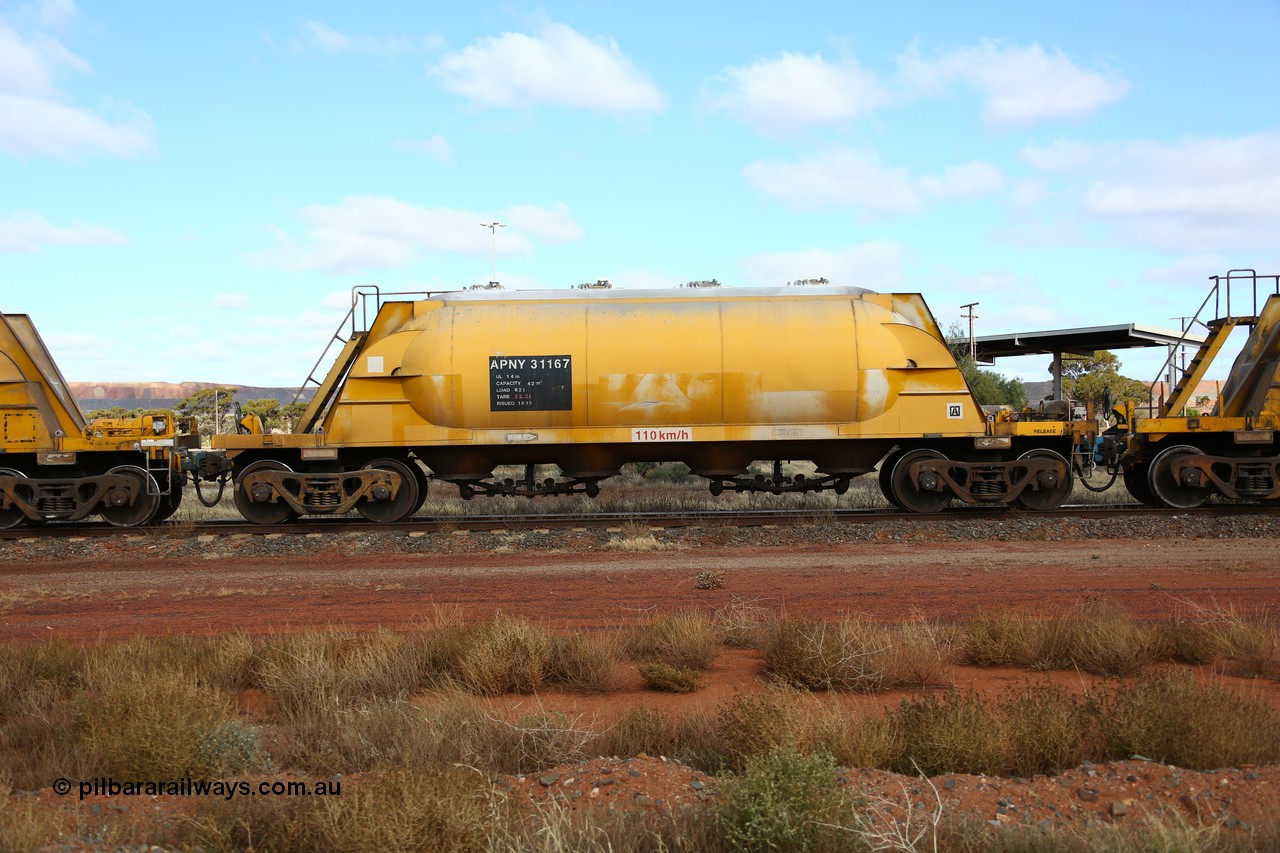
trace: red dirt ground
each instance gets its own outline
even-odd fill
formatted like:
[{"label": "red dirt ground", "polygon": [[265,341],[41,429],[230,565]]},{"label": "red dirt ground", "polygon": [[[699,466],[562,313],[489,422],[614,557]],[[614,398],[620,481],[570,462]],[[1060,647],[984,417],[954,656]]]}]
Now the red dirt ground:
[{"label": "red dirt ground", "polygon": [[[3,559],[6,546],[0,546],[0,640],[39,640],[57,637],[73,641],[161,634],[213,634],[240,627],[253,633],[331,628],[412,627],[443,605],[477,618],[498,611],[539,620],[550,627],[609,628],[648,610],[691,606],[713,610],[739,599],[796,616],[831,618],[854,611],[887,622],[913,615],[960,621],[978,609],[1026,608],[1047,614],[1091,594],[1115,599],[1137,618],[1164,618],[1194,605],[1234,604],[1246,611],[1275,610],[1280,603],[1280,557],[1271,539],[1200,540],[1192,551],[1181,539],[1108,541],[1025,542],[863,543],[781,548],[695,549],[643,553],[534,551],[521,553],[353,554],[321,544],[305,556],[236,556],[234,546],[213,542],[203,558],[170,558],[144,554],[137,540],[103,542],[100,558],[65,561]],[[721,571],[726,586],[715,591],[694,588],[698,572]]]},{"label": "red dirt ground", "polygon": [[[648,611],[690,606],[713,610],[737,601],[797,616],[833,619],[850,612],[889,622],[916,615],[960,622],[980,609],[1055,612],[1089,595],[1115,599],[1137,618],[1164,618],[1200,605],[1234,608],[1241,613],[1275,612],[1280,603],[1280,559],[1273,539],[1176,539],[898,543],[867,542],[782,548],[690,549],[629,553],[544,550],[512,553],[353,553],[343,545],[312,538],[296,556],[239,555],[233,542],[215,540],[201,557],[172,558],[143,552],[165,546],[138,539],[104,541],[93,557],[70,560],[17,558],[13,545],[0,542],[0,640],[22,642],[60,638],[74,642],[164,634],[215,634],[239,628],[255,633],[320,629],[414,628],[444,606],[478,618],[500,611],[537,620],[551,628],[612,628]],[[995,822],[1122,822],[1167,807],[1194,821],[1267,821],[1280,803],[1280,766],[1201,774],[1134,762],[1077,769],[1057,779],[1009,780],[975,777],[935,778],[950,812],[960,811]],[[620,760],[570,766],[506,784],[535,798],[609,799],[655,806],[699,799],[692,771],[654,757],[623,765]],[[624,690],[601,698],[552,694],[539,697],[545,706],[607,720],[628,704],[644,703],[676,712],[713,707],[737,691],[762,689],[761,662],[757,652],[730,649],[721,655],[704,689],[686,698],[646,691],[635,676]],[[1024,670],[957,668],[952,669],[957,686],[996,694],[1033,676]],[[932,795],[922,781],[871,771],[853,771],[851,779],[899,800],[903,784],[932,808]],[[1227,680],[1280,706],[1280,685],[1270,680]],[[708,570],[723,573],[723,589],[696,589],[695,576]],[[1084,689],[1093,679],[1073,672],[1043,676]],[[851,701],[892,706],[902,694],[885,694]]]}]

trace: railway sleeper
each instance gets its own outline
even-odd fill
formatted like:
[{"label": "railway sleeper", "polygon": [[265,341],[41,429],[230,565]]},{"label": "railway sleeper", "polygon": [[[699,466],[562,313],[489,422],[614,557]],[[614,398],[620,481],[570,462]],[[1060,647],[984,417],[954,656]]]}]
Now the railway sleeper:
[{"label": "railway sleeper", "polygon": [[144,482],[133,476],[110,473],[86,477],[49,479],[31,478],[15,473],[0,474],[0,517],[11,519],[13,525],[24,518],[36,522],[54,519],[72,521],[79,521],[104,508],[121,508],[135,505],[142,493]]},{"label": "railway sleeper", "polygon": [[1280,457],[1240,457],[1201,455],[1185,455],[1171,459],[1168,464],[1171,475],[1180,486],[1190,489],[1213,489],[1229,499],[1254,500],[1280,500]]},{"label": "railway sleeper", "polygon": [[1027,493],[1044,493],[1043,499],[1034,501],[1034,508],[1049,508],[1038,505],[1052,502],[1052,496],[1070,490],[1070,473],[1065,459],[1052,452],[1042,455],[1026,455],[1016,460],[971,462],[936,458],[927,458],[912,462],[907,469],[907,476],[920,492],[951,493],[965,503],[974,504],[982,502],[1009,503],[1030,498]]},{"label": "railway sleeper", "polygon": [[309,473],[265,468],[244,473],[237,481],[236,487],[250,504],[284,503],[294,512],[300,514],[342,514],[357,508],[362,501],[374,503],[394,501],[405,483],[398,472],[382,469],[365,469],[341,472]]}]

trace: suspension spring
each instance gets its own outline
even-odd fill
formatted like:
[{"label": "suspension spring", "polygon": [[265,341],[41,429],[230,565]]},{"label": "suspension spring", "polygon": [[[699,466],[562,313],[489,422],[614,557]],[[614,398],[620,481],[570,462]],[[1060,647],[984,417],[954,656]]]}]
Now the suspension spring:
[{"label": "suspension spring", "polygon": [[1001,482],[994,480],[977,479],[972,483],[970,491],[973,496],[977,498],[986,497],[994,497],[1000,495],[1003,491],[1003,486]]},{"label": "suspension spring", "polygon": [[1237,490],[1243,493],[1269,493],[1272,487],[1272,479],[1264,475],[1251,475],[1237,477]]}]

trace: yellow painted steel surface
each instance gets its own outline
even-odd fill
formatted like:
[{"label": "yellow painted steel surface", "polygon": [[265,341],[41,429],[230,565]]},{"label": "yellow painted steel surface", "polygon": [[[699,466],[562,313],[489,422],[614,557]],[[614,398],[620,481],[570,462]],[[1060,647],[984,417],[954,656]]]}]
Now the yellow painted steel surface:
[{"label": "yellow painted steel surface", "polygon": [[[382,307],[322,425],[324,445],[422,446],[451,444],[600,443],[652,440],[723,441],[981,436],[987,425],[920,294],[880,294],[836,286],[819,292],[780,288],[707,291],[657,291],[452,293],[414,302],[388,302]],[[263,436],[223,436],[217,445],[233,450],[263,446]]]}]

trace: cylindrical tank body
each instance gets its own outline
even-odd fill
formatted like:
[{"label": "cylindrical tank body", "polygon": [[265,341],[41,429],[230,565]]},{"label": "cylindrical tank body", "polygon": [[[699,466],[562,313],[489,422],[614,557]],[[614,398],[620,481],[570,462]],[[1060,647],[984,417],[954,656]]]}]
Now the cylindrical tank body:
[{"label": "cylindrical tank body", "polygon": [[[931,315],[918,294],[879,294],[852,287],[812,288],[726,288],[717,290],[449,293],[412,303],[387,303],[372,327],[370,341],[353,365],[325,430],[328,443],[410,445],[425,459],[431,446],[477,447],[475,461],[459,464],[469,468],[495,461],[569,461],[537,458],[537,445],[608,447],[620,445],[836,441],[868,437],[891,442],[903,434],[964,435],[982,432],[983,420]],[[703,470],[737,469],[743,450],[722,465],[703,452]],[[866,470],[876,461],[857,460],[827,466]],[[618,451],[607,459],[628,461],[646,455]],[[497,449],[515,444],[529,446],[515,454]],[[776,450],[773,458],[812,458]]]},{"label": "cylindrical tank body", "polygon": [[405,350],[401,371],[407,398],[424,421],[457,428],[605,427],[857,422],[876,417],[892,406],[903,383],[890,381],[886,371],[920,363],[921,352],[907,353],[906,346],[934,349],[924,358],[954,366],[943,343],[925,332],[905,343],[890,327],[915,324],[854,288],[833,288],[821,295],[755,290],[686,296],[673,292],[596,292],[585,295],[515,294],[508,296],[456,294],[442,297],[437,308],[414,318],[402,330],[419,332]]}]

